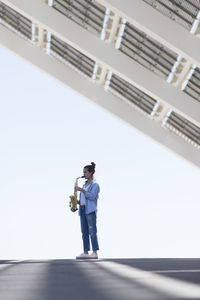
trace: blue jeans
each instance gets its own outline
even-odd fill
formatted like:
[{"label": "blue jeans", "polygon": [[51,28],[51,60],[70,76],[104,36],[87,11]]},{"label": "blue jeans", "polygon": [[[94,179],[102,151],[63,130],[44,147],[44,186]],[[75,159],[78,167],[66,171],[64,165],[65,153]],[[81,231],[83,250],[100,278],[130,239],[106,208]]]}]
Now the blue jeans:
[{"label": "blue jeans", "polygon": [[90,240],[91,238],[92,250],[94,251],[99,250],[99,248],[97,236],[96,217],[96,213],[94,212],[93,212],[89,214],[85,214],[85,208],[81,208],[80,215],[81,230],[82,234],[83,244],[84,251],[89,251],[90,249]]}]

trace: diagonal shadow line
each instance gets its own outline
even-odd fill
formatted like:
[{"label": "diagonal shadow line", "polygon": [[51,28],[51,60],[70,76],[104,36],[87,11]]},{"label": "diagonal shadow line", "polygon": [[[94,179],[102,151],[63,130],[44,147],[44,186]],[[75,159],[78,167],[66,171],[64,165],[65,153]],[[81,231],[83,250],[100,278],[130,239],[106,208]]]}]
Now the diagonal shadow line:
[{"label": "diagonal shadow line", "polygon": [[128,282],[127,279],[109,272],[103,268],[101,273],[97,267],[92,261],[63,261],[61,264],[57,261],[53,261],[49,263],[46,275],[46,285],[43,290],[43,300],[54,300],[55,298],[62,299],[72,299],[81,300],[85,299],[106,300],[119,300],[123,299],[130,300],[137,299],[161,300],[169,300],[169,298],[158,292],[152,291],[148,288],[141,287],[138,283],[133,284],[132,282]]},{"label": "diagonal shadow line", "polygon": [[198,258],[163,258],[151,259],[147,258],[149,259],[118,259],[112,260],[118,263],[123,265],[127,265],[131,267],[138,268],[145,271],[151,271],[151,272],[159,274],[161,276],[177,279],[181,280],[181,281],[193,283],[198,284],[200,283],[200,269],[200,259]]},{"label": "diagonal shadow line", "polygon": [[100,268],[104,268],[111,272],[111,273],[118,274],[130,281],[139,283],[145,287],[147,286],[152,289],[162,292],[163,294],[175,297],[182,297],[185,299],[200,299],[200,288],[198,285],[191,283],[185,283],[181,281],[176,279],[166,278],[150,271],[145,271],[128,266],[114,262],[110,261],[105,261],[101,263],[101,262],[95,264]]},{"label": "diagonal shadow line", "polygon": [[179,269],[181,268],[187,270],[188,268],[193,269],[200,269],[200,258],[116,258],[112,259],[102,259],[105,261],[111,261],[116,262],[120,264],[132,266],[139,269],[149,271],[154,271],[152,270],[158,271],[165,270],[169,268],[172,269]]},{"label": "diagonal shadow line", "polygon": [[[121,274],[114,272],[107,268],[101,266],[102,262],[108,262],[108,261],[112,262],[112,260],[102,259],[98,261],[93,261],[89,260],[85,261],[80,261],[78,262],[82,268],[85,272],[86,276],[88,276],[89,271],[94,274],[92,279],[94,284],[97,288],[100,284],[102,291],[106,292],[107,283],[106,285],[106,279],[111,282],[108,295],[109,299],[119,300],[123,299],[130,300],[128,299],[135,300],[141,299],[148,300],[174,300],[175,298],[161,291],[156,290],[148,286],[146,286],[136,280],[133,280]],[[95,280],[95,273],[99,273],[101,269],[103,272],[103,277]],[[85,271],[85,265],[90,265],[91,270],[87,271],[87,268]],[[182,299],[176,297],[176,299]]]},{"label": "diagonal shadow line", "polygon": [[13,268],[19,265],[24,263],[23,261],[19,261],[5,260],[1,261],[3,260],[0,261],[0,266],[1,268],[1,266],[5,266],[4,267],[3,269],[0,268],[0,276],[3,274],[1,273],[4,273],[11,269],[12,268]]},{"label": "diagonal shadow line", "polygon": [[46,268],[47,264],[43,264],[33,263],[29,264],[26,259],[25,261],[16,261],[3,270],[0,274],[0,300],[18,300],[16,299],[25,300],[43,300],[42,290],[46,275]]},{"label": "diagonal shadow line", "polygon": [[104,293],[95,287],[89,279],[87,275],[79,268],[79,264],[74,260],[66,260],[60,261],[56,260],[52,260],[49,264],[47,269],[46,278],[46,285],[45,285],[42,293],[43,295],[43,300],[53,300],[57,299],[62,300],[70,299],[75,300],[91,299],[100,300],[111,300]]}]

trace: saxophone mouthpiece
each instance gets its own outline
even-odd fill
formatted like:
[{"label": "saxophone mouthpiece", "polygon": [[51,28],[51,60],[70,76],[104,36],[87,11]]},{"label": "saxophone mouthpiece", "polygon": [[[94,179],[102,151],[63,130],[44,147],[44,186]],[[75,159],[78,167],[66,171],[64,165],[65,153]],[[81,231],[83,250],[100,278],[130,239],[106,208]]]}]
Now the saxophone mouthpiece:
[{"label": "saxophone mouthpiece", "polygon": [[82,178],[86,177],[84,176],[84,175],[80,177]]}]

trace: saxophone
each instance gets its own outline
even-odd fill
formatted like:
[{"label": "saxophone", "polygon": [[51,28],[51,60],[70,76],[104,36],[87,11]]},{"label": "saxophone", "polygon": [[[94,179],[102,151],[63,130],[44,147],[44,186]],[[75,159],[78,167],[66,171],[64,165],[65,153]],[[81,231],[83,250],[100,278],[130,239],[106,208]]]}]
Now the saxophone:
[{"label": "saxophone", "polygon": [[80,176],[82,177],[77,177],[75,181],[74,188],[74,194],[69,196],[70,200],[69,202],[69,206],[71,211],[74,212],[77,210],[78,210],[77,205],[78,205],[77,192],[75,191],[75,187],[78,186],[78,181],[80,178],[84,178],[84,176]]}]

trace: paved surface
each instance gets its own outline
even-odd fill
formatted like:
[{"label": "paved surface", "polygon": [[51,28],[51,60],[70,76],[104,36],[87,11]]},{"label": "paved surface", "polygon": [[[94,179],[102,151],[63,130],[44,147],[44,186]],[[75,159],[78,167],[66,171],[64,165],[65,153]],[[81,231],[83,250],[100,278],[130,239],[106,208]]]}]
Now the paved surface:
[{"label": "paved surface", "polygon": [[141,299],[148,300],[195,299],[200,299],[200,259],[101,259],[97,261],[80,261],[65,259],[67,260],[15,261],[0,261],[0,300],[88,300],[92,299],[97,300],[139,300]]}]

